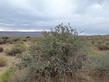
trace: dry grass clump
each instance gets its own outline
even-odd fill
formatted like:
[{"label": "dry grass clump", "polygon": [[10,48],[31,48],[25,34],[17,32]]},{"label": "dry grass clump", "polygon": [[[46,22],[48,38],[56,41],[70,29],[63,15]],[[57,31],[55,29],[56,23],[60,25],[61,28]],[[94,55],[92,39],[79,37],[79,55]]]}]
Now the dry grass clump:
[{"label": "dry grass clump", "polygon": [[7,61],[8,61],[7,57],[4,56],[0,56],[0,67],[3,67],[7,65]]},{"label": "dry grass clump", "polygon": [[[0,75],[0,82],[9,82],[10,79],[14,72],[11,68],[7,68],[9,69],[6,69],[4,73]],[[14,82],[16,82],[15,80]]]}]

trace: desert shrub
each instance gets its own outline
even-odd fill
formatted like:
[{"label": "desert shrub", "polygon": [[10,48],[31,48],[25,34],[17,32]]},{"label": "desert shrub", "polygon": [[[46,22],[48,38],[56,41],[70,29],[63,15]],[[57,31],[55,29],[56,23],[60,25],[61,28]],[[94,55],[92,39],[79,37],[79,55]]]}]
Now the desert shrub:
[{"label": "desert shrub", "polygon": [[6,44],[8,41],[9,37],[5,36],[3,37],[1,37],[0,40],[0,44]]},{"label": "desert shrub", "polygon": [[6,42],[2,39],[0,39],[0,44],[6,44]]},{"label": "desert shrub", "polygon": [[98,43],[97,48],[102,51],[105,50],[109,50],[109,45],[103,44],[99,44]]},{"label": "desert shrub", "polygon": [[8,43],[13,44],[17,44],[15,43],[21,42],[21,37],[10,37],[12,38],[8,39]]},{"label": "desert shrub", "polygon": [[13,42],[21,41],[20,40],[20,38],[13,38]]},{"label": "desert shrub", "polygon": [[26,40],[28,39],[23,39],[24,42],[28,41]]},{"label": "desert shrub", "polygon": [[13,70],[9,68],[10,69],[8,69],[1,75],[0,76],[0,82],[8,82],[14,72]]},{"label": "desert shrub", "polygon": [[5,40],[9,39],[9,37],[5,36],[1,38]]},{"label": "desert shrub", "polygon": [[26,39],[30,39],[31,37],[32,36],[27,36]]},{"label": "desert shrub", "polygon": [[34,82],[35,79],[40,79],[38,78],[43,77],[50,81],[50,77],[51,78],[58,76],[61,78],[68,75],[72,76],[74,74],[83,67],[83,62],[87,60],[85,55],[83,54],[82,50],[83,46],[82,42],[79,37],[77,31],[73,30],[70,25],[67,26],[62,24],[57,26],[50,32],[46,32],[45,31],[44,36],[40,42],[41,43],[37,43],[36,47],[35,45],[31,46],[31,50],[29,50],[29,52],[21,57],[21,62],[18,66],[20,70],[25,68],[28,69],[28,73],[26,82]]},{"label": "desert shrub", "polygon": [[6,37],[2,37],[2,40],[5,42],[7,42],[9,38],[10,37],[4,36]]},{"label": "desert shrub", "polygon": [[3,52],[4,50],[1,46],[0,48],[0,52]]},{"label": "desert shrub", "polygon": [[[93,79],[100,80],[101,82],[108,82],[109,81],[109,78],[108,77],[109,77],[109,63],[108,63],[109,62],[109,55],[108,54],[104,54],[104,55],[93,56],[91,59],[93,64],[90,68],[92,68],[93,67],[93,69],[92,70],[90,70],[90,73],[89,73],[91,77],[92,77]],[[103,81],[102,81],[103,80]],[[98,82],[98,81],[97,81]]]},{"label": "desert shrub", "polygon": [[0,67],[6,66],[7,64],[7,58],[4,56],[0,56]]},{"label": "desert shrub", "polygon": [[109,62],[108,64],[109,60],[109,55],[107,54],[99,56],[96,57],[93,57],[93,61],[96,65],[96,69],[104,70],[108,70],[109,72]]},{"label": "desert shrub", "polygon": [[0,44],[5,44],[5,42],[1,40],[0,39]]},{"label": "desert shrub", "polygon": [[5,51],[7,55],[13,56],[17,56],[15,55],[20,54],[24,52],[26,48],[24,44],[14,44],[16,45],[12,46],[12,48],[8,49]]},{"label": "desert shrub", "polygon": [[98,48],[98,49],[102,51],[107,50],[109,50],[109,43],[107,39],[102,39],[106,37],[103,36],[100,38],[98,40],[96,36],[93,37],[95,37],[94,40],[92,38],[91,42],[92,40],[92,45],[93,45]]}]

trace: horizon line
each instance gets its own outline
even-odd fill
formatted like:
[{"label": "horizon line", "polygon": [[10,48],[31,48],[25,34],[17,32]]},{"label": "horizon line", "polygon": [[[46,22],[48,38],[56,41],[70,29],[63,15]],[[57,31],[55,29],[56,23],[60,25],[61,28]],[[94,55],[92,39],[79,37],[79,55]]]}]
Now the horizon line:
[{"label": "horizon line", "polygon": [[40,30],[0,30],[0,32],[42,32],[46,31],[49,32],[51,30],[45,29],[44,30],[42,29]]},{"label": "horizon line", "polygon": [[[32,32],[50,32],[50,30],[46,29],[43,30],[43,29],[39,30],[0,30],[0,32],[29,32],[27,33]],[[97,34],[93,33],[78,33],[78,35],[82,36],[86,35],[84,36],[94,36],[105,35],[109,35],[109,34],[105,33],[107,34],[101,34],[95,33]]]}]

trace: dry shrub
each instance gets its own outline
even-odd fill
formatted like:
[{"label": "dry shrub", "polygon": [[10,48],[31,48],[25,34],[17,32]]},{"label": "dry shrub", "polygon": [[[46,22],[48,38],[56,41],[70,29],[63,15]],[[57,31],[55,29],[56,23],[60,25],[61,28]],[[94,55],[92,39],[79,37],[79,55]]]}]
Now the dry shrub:
[{"label": "dry shrub", "polygon": [[3,56],[0,56],[0,67],[3,67],[7,65],[7,57]]},{"label": "dry shrub", "polygon": [[9,37],[5,36],[3,37],[1,37],[0,40],[0,44],[6,44],[8,41]]},{"label": "dry shrub", "polygon": [[25,52],[26,48],[24,44],[14,44],[16,45],[12,46],[13,47],[5,50],[7,51],[5,51],[7,55],[12,56],[16,56],[18,54],[23,54],[21,53]]},{"label": "dry shrub", "polygon": [[3,52],[4,50],[1,46],[0,48],[0,52]]},{"label": "dry shrub", "polygon": [[105,50],[109,50],[109,45],[99,45],[97,46],[99,50],[104,51]]}]

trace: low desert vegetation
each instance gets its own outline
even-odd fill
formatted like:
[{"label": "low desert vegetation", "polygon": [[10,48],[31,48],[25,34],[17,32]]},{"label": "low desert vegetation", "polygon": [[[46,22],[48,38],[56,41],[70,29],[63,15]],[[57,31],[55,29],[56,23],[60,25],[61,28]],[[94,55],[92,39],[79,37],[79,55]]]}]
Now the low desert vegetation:
[{"label": "low desert vegetation", "polygon": [[6,49],[6,51],[5,51],[7,55],[12,56],[16,56],[18,54],[22,54],[24,51],[25,53],[26,47],[24,44],[16,44],[14,45],[10,48]]},{"label": "low desert vegetation", "polygon": [[[30,36],[24,37],[1,37],[0,40],[0,46],[1,44],[0,51],[0,68],[6,68],[2,74],[0,74],[0,82],[109,82],[109,36],[79,36],[77,31],[74,29],[69,25],[60,24],[53,29],[49,32],[43,32],[43,36],[38,38],[28,37]],[[13,58],[15,62],[11,64],[10,63]],[[7,59],[8,57],[12,57],[11,58],[8,62]],[[9,70],[11,66],[12,70]]]}]

